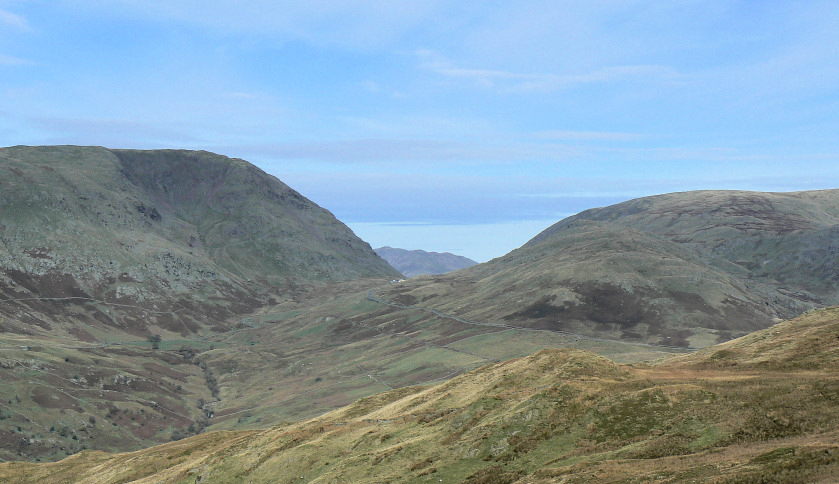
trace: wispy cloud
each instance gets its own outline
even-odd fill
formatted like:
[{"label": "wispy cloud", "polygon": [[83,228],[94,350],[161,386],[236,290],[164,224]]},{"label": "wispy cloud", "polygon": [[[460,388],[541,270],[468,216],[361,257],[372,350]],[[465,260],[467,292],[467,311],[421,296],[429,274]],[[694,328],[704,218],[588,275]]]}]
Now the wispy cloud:
[{"label": "wispy cloud", "polygon": [[453,67],[441,67],[433,69],[438,73],[448,77],[452,77],[483,80],[503,79],[520,80],[538,80],[551,79],[558,76],[551,76],[510,72],[498,70],[482,69],[473,69]]},{"label": "wispy cloud", "polygon": [[225,94],[227,97],[235,99],[249,99],[247,100],[255,99],[259,96],[255,93],[243,92],[230,92]]},{"label": "wispy cloud", "polygon": [[420,59],[420,67],[445,77],[452,78],[466,79],[485,87],[498,87],[511,91],[553,91],[586,84],[615,82],[624,80],[641,79],[648,81],[655,80],[673,82],[684,80],[687,76],[668,66],[651,64],[607,66],[594,70],[577,73],[532,73],[503,70],[461,67],[453,63],[438,53],[429,49],[418,49],[415,53]]},{"label": "wispy cloud", "polygon": [[371,93],[377,93],[381,91],[381,86],[377,82],[369,80],[365,80],[360,83],[360,86],[365,90]]},{"label": "wispy cloud", "polygon": [[31,60],[19,58],[2,54],[0,54],[0,65],[34,65],[35,63]]},{"label": "wispy cloud", "polygon": [[[430,139],[369,138],[293,143],[259,144],[241,144],[222,146],[211,146],[206,148],[279,162],[284,160],[322,162],[332,164],[366,164],[375,165],[386,171],[410,162],[419,165],[444,165],[449,168],[467,170],[493,167],[516,166],[523,172],[563,166],[578,169],[582,159],[589,166],[635,167],[638,173],[644,173],[652,165],[675,167],[683,164],[709,166],[724,164],[752,169],[768,164],[781,165],[798,162],[834,164],[839,158],[839,153],[831,152],[793,153],[747,150],[734,146],[646,146],[648,138],[643,134],[612,132],[547,131],[530,134],[530,140],[506,140],[500,143]],[[570,143],[545,143],[540,140],[577,141]]]},{"label": "wispy cloud", "polygon": [[478,159],[491,160],[503,159],[505,154],[494,152],[494,150],[450,141],[414,139],[353,139],[306,143],[285,143],[273,145],[252,146],[245,149],[281,159],[301,159],[331,162],[448,161],[456,160],[465,161]]},{"label": "wispy cloud", "polygon": [[27,31],[32,30],[26,18],[20,15],[1,9],[0,10],[0,23],[5,25],[10,26],[21,31]]},{"label": "wispy cloud", "polygon": [[230,91],[222,94],[221,96],[230,99],[242,101],[249,101],[270,102],[275,100],[275,97],[268,93],[256,91]]},{"label": "wispy cloud", "polygon": [[407,95],[402,91],[396,90],[388,86],[372,80],[364,80],[358,84],[361,89],[367,93],[375,95],[383,95],[388,97],[391,99],[400,99],[405,97]]}]

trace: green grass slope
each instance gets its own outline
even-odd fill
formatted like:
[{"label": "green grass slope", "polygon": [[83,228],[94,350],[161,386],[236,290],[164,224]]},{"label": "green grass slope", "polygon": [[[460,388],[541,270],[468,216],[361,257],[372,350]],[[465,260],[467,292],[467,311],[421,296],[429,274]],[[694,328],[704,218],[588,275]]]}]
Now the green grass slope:
[{"label": "green grass slope", "polygon": [[368,244],[355,237],[349,229],[332,215],[273,177],[247,162],[208,153],[164,150],[148,151],[113,150],[121,164],[125,177],[174,216],[194,227],[198,235],[198,242],[212,260],[223,265],[230,271],[259,283],[280,285],[289,277],[299,280],[344,280],[357,278],[398,276],[397,272],[373,254]]},{"label": "green grass slope", "polygon": [[839,342],[839,308],[818,311],[694,355],[672,358],[655,365],[618,365],[594,354],[573,350],[545,350],[529,357],[488,365],[433,387],[409,387],[364,398],[347,407],[299,424],[279,426],[263,431],[211,433],[133,453],[112,455],[87,451],[54,464],[0,463],[0,478],[16,482],[386,482],[532,483],[537,482],[835,482],[839,477],[839,361],[835,358]]}]

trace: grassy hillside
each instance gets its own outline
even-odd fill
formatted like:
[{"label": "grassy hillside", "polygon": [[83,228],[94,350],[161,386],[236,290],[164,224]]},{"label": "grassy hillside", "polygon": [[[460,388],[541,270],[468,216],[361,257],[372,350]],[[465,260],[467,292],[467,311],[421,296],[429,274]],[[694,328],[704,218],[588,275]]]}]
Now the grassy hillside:
[{"label": "grassy hillside", "polygon": [[771,193],[736,191],[701,191],[676,193],[633,200],[609,207],[584,211],[549,228],[529,243],[534,245],[573,225],[585,221],[598,221],[641,230],[698,250],[709,261],[725,267],[727,261],[747,271],[751,278],[777,285],[782,289],[798,292],[790,295],[805,301],[809,298],[835,303],[839,280],[839,264],[835,256],[835,237],[839,228],[839,189],[786,193]]},{"label": "grassy hillside", "polygon": [[815,307],[836,303],[836,282],[839,277],[833,234],[839,225],[839,190],[781,194],[746,192],[691,192],[649,197],[584,212],[557,223],[520,248],[493,261],[447,275],[410,280],[378,293],[383,300],[438,309],[465,318],[536,328],[561,330],[623,340],[686,347],[702,347],[737,337]]},{"label": "grassy hillside", "polygon": [[403,388],[362,399],[347,407],[305,422],[260,431],[212,433],[133,453],[113,455],[87,451],[54,464],[0,464],[0,478],[20,482],[429,482],[707,482],[833,482],[839,479],[839,337],[839,309],[831,307],[692,355],[672,358],[655,365],[619,365],[591,353],[574,350],[543,351],[526,358],[491,364],[436,386]]},{"label": "grassy hillside", "polygon": [[314,289],[339,281],[360,281],[360,288],[380,284],[365,277],[398,278],[399,274],[326,210],[247,162],[205,152],[112,150],[94,147],[53,146],[0,148],[0,378],[0,458],[55,459],[89,448],[118,450],[137,448],[199,432],[210,423],[211,410],[204,404],[218,400],[220,390],[215,371],[206,361],[208,352],[238,351],[251,342],[233,338],[258,326],[252,315],[267,306],[294,303]]},{"label": "grassy hillside", "polygon": [[344,280],[357,278],[398,276],[397,272],[373,254],[368,244],[355,237],[350,230],[330,213],[250,163],[205,152],[112,150],[120,161],[124,175],[145,193],[177,218],[187,222],[196,230],[200,244],[210,258],[252,282],[270,285],[282,285],[288,277],[298,280]]}]

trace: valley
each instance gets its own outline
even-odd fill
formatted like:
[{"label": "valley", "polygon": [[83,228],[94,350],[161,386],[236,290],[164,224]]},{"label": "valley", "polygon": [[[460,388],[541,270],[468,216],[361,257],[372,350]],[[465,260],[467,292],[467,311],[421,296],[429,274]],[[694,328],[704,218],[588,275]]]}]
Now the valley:
[{"label": "valley", "polygon": [[832,243],[839,220],[839,190],[779,193],[723,191],[677,193],[633,200],[567,217],[503,257],[453,272],[405,278],[331,214],[248,162],[205,152],[166,150],[143,151],[67,146],[0,148],[0,379],[0,477],[13,480],[168,481],[261,482],[277,475],[325,481],[424,481],[430,478],[470,482],[568,480],[607,482],[630,472],[654,480],[750,479],[779,465],[795,476],[832,476],[835,471],[834,365],[836,313],[838,272]]},{"label": "valley", "polygon": [[839,38],[837,2],[665,1],[370,2],[0,0],[0,484],[839,484]]},{"label": "valley", "polygon": [[749,336],[688,355],[667,358],[655,364],[617,364],[593,353],[576,350],[545,350],[528,357],[489,364],[438,385],[407,387],[380,393],[311,420],[276,426],[266,430],[213,432],[133,453],[114,455],[87,451],[52,465],[0,464],[0,477],[26,483],[60,479],[75,482],[199,482],[325,482],[424,481],[463,482],[761,482],[829,482],[839,477],[837,371],[839,309],[817,310]]}]

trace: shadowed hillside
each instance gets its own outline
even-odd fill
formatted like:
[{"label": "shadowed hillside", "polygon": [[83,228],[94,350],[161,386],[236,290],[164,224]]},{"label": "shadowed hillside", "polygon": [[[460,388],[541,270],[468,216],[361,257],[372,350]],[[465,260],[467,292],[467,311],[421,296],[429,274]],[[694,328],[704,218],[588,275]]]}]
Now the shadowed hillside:
[{"label": "shadowed hillside", "polygon": [[347,407],[306,422],[261,431],[210,433],[167,445],[122,455],[86,452],[57,463],[39,465],[20,463],[0,464],[0,478],[22,482],[300,482],[417,482],[432,481],[485,483],[586,482],[835,482],[839,475],[839,309],[833,308],[814,312],[735,341],[653,365],[617,365],[604,358],[577,350],[543,351],[529,357],[486,366],[434,387],[408,387],[362,399]]},{"label": "shadowed hillside", "polygon": [[463,318],[537,328],[567,331],[615,339],[687,347],[702,347],[736,337],[819,306],[836,303],[839,272],[834,246],[839,225],[839,190],[791,193],[772,193],[713,191],[679,193],[643,198],[603,208],[588,210],[557,223],[518,249],[498,259],[456,273],[407,281],[378,292],[382,299],[402,304],[431,307]]}]

